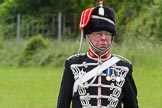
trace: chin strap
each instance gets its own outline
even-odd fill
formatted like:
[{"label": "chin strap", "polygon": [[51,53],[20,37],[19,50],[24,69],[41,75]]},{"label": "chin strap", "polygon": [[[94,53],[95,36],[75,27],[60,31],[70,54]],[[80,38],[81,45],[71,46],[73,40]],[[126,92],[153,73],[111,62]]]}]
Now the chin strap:
[{"label": "chin strap", "polygon": [[101,50],[95,47],[94,45],[88,37],[86,34],[86,39],[89,43],[91,47],[91,48],[95,50],[94,52],[98,52],[97,53],[102,55],[103,54],[108,51],[111,47],[113,42],[113,37],[110,45],[110,46],[104,50]]},{"label": "chin strap", "polygon": [[84,38],[83,34],[83,30],[81,30],[81,33],[80,44],[78,52],[78,56],[80,54],[83,43],[83,36]]}]

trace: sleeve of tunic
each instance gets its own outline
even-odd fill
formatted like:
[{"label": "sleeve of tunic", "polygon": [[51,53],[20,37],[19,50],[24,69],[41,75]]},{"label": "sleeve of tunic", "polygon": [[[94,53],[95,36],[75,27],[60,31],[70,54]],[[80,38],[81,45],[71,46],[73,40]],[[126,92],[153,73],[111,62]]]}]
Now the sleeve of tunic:
[{"label": "sleeve of tunic", "polygon": [[124,86],[123,90],[124,94],[123,103],[124,108],[140,108],[138,107],[137,94],[137,90],[132,74],[132,69],[133,71],[132,65],[127,66],[129,67],[129,71],[126,77]]},{"label": "sleeve of tunic", "polygon": [[70,108],[70,105],[72,98],[73,87],[74,79],[72,72],[70,68],[70,66],[67,60],[65,63],[65,67],[63,75],[61,84],[58,98],[57,107],[58,108]]}]

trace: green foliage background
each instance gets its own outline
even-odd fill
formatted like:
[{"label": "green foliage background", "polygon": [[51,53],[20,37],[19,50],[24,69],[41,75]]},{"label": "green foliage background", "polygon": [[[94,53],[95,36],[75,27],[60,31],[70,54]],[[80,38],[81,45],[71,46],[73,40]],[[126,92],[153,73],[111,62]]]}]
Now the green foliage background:
[{"label": "green foliage background", "polygon": [[[116,0],[104,0],[104,6],[108,6],[114,8],[114,9],[116,13],[116,18],[117,32],[118,30],[116,41],[121,41],[125,39],[125,38],[129,38],[132,37],[140,39],[142,38],[150,40],[162,40],[162,32],[161,34],[162,26],[162,4],[161,0],[151,0],[153,1],[147,0],[124,0],[120,1]],[[0,5],[0,14],[3,16],[8,16],[18,14],[22,14],[29,17],[26,18],[28,19],[32,15],[37,15],[41,14],[46,15],[48,14],[61,12],[70,14],[71,13],[77,13],[81,14],[82,11],[87,8],[94,6],[98,6],[98,0],[45,0],[1,0]],[[79,18],[78,16],[78,20],[79,22]]]},{"label": "green foliage background", "polygon": [[[115,45],[121,45],[127,49],[130,49],[137,45],[138,52],[143,51],[143,47],[149,49],[146,47],[152,48],[161,44],[162,40],[162,4],[161,0],[156,0],[152,1],[148,0],[124,0],[120,1],[116,0],[104,0],[104,6],[108,6],[114,8],[116,15],[116,19],[117,35],[115,38]],[[15,65],[38,65],[42,66],[47,65],[62,65],[67,56],[77,52],[79,45],[79,41],[78,36],[72,37],[67,33],[69,32],[63,34],[64,40],[68,40],[66,42],[58,43],[56,39],[57,36],[46,38],[49,36],[42,36],[40,40],[39,35],[41,34],[31,35],[29,40],[22,36],[21,49],[17,52],[16,45],[16,39],[11,36],[2,36],[3,31],[4,30],[0,31],[1,49],[2,47],[1,54],[1,64]],[[41,0],[0,0],[0,15],[8,17],[19,13],[27,17],[20,23],[29,23],[28,20],[30,20],[34,14],[34,16],[41,14],[45,15],[49,14],[61,12],[68,14],[72,14],[77,13],[79,16],[83,10],[90,7],[94,6],[98,6],[98,0],[58,0],[60,1],[54,0],[45,0],[47,1]],[[7,18],[5,23],[1,26],[6,26],[6,28],[14,27],[15,25],[11,25]],[[35,18],[34,21],[37,22],[41,22],[39,18]],[[134,60],[133,54],[129,54],[131,55],[127,56]],[[35,49],[31,48],[31,52],[29,49],[34,45]],[[47,47],[38,48],[43,45]],[[56,62],[58,58],[61,62]],[[69,25],[71,20],[69,16]],[[152,45],[147,46],[149,42]],[[13,64],[12,61],[18,61]],[[26,31],[22,31],[21,35]],[[77,17],[78,21],[80,17]],[[34,40],[33,37],[37,37]],[[84,49],[88,48],[86,46]],[[4,55],[7,56],[7,57],[2,56]],[[71,40],[68,38],[72,38]],[[68,47],[65,45],[69,45]],[[15,32],[16,34],[16,29]],[[64,49],[62,50],[59,49]],[[121,49],[124,50],[126,49]],[[67,29],[68,32],[68,28]]]}]

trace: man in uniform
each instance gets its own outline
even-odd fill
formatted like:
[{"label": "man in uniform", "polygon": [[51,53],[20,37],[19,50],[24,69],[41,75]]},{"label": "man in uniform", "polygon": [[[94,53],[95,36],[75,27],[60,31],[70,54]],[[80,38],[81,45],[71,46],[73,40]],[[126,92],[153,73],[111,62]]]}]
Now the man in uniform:
[{"label": "man in uniform", "polygon": [[71,105],[74,108],[138,108],[137,95],[137,91],[136,86],[134,80],[132,76],[132,65],[130,61],[123,57],[111,54],[109,50],[115,35],[116,35],[115,18],[113,9],[106,7],[102,7],[102,0],[99,0],[99,6],[90,8],[83,11],[82,13],[79,27],[81,31],[81,42],[80,49],[82,45],[82,39],[85,38],[88,42],[90,46],[86,54],[80,54],[74,55],[68,58],[65,63],[65,67],[64,71],[61,85],[58,99],[57,108],[70,108]]}]

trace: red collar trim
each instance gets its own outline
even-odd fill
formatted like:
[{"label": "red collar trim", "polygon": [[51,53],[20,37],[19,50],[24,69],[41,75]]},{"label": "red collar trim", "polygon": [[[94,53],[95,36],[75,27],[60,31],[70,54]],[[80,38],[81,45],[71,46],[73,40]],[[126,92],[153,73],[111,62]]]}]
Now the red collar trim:
[{"label": "red collar trim", "polygon": [[92,59],[98,60],[100,57],[103,61],[104,60],[108,59],[111,55],[110,51],[108,51],[102,55],[100,56],[98,55],[93,51],[92,50],[90,47],[87,52],[88,57]]}]

